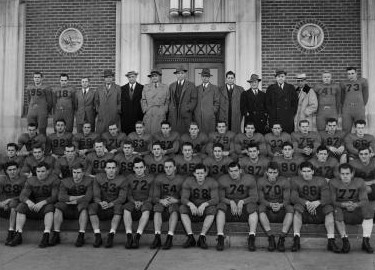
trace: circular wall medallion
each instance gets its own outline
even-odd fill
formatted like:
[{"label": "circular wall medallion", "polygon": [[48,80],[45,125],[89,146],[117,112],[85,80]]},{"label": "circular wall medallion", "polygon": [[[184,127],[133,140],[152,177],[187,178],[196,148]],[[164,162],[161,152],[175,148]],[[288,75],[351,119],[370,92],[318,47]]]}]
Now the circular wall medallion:
[{"label": "circular wall medallion", "polygon": [[67,53],[74,53],[81,49],[83,45],[84,42],[84,38],[82,33],[79,29],[71,27],[64,30],[63,30],[59,36],[59,45],[62,51],[66,52]]},{"label": "circular wall medallion", "polygon": [[324,24],[318,21],[314,20],[306,20],[298,23],[295,27],[293,31],[293,40],[295,44],[298,49],[305,53],[317,53],[324,49],[326,41],[328,36],[328,32]]}]

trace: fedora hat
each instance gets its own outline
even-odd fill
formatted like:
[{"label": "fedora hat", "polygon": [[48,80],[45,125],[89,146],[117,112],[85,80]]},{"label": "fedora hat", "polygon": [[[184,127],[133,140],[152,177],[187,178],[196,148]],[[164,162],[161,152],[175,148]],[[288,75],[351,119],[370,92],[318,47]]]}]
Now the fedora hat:
[{"label": "fedora hat", "polygon": [[284,74],[286,77],[287,73],[287,72],[282,69],[279,69],[275,71],[275,77],[281,74]]},{"label": "fedora hat", "polygon": [[189,71],[182,66],[178,66],[180,67],[177,67],[175,72],[173,72],[173,74],[177,74],[177,73],[182,71],[185,72]]},{"label": "fedora hat", "polygon": [[203,76],[211,76],[209,77],[214,76],[210,73],[210,69],[208,68],[203,68],[201,72],[202,73],[198,73],[201,74]]},{"label": "fedora hat", "polygon": [[124,75],[127,77],[131,76],[132,75],[138,76],[137,75],[139,74],[135,71],[133,70],[128,72]]},{"label": "fedora hat", "polygon": [[250,78],[247,82],[252,83],[250,82],[256,81],[260,82],[261,80],[257,74],[252,74]]},{"label": "fedora hat", "polygon": [[103,77],[113,77],[114,76],[114,72],[111,71],[113,70],[108,69],[106,70],[104,70],[103,75]]},{"label": "fedora hat", "polygon": [[303,80],[307,78],[306,74],[304,73],[299,73],[301,74],[297,74],[295,78],[301,80]]},{"label": "fedora hat", "polygon": [[158,76],[162,76],[162,74],[160,70],[155,68],[154,69],[153,68],[148,76],[149,77],[150,77],[155,74],[160,75]]}]

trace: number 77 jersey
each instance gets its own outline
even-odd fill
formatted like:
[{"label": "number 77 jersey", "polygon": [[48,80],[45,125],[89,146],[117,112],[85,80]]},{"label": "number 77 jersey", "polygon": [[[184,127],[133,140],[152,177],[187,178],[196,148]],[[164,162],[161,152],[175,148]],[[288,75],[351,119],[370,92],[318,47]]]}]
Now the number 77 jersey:
[{"label": "number 77 jersey", "polygon": [[345,184],[339,179],[335,178],[330,181],[330,188],[332,200],[335,206],[341,206],[341,202],[350,202],[348,201],[357,202],[361,202],[361,204],[368,201],[365,183],[362,179],[358,178],[353,178],[349,184]]}]

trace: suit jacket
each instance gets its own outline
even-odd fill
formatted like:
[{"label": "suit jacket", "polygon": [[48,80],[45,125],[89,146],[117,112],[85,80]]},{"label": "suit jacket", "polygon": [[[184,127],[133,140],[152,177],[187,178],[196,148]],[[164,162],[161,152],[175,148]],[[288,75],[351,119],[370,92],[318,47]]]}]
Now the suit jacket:
[{"label": "suit jacket", "polygon": [[96,90],[90,87],[88,91],[84,96],[82,89],[82,88],[76,90],[75,100],[76,116],[76,123],[77,125],[86,123],[85,122],[85,120],[91,123],[93,129],[94,127],[96,114],[95,109],[95,104],[94,102]]},{"label": "suit jacket", "polygon": [[245,117],[245,124],[250,122],[254,123],[257,132],[264,133],[267,123],[268,118],[267,114],[266,99],[266,93],[258,89],[257,95],[255,95],[252,89],[248,89],[248,90],[242,93],[241,96],[240,105],[241,115]]},{"label": "suit jacket", "polygon": [[130,84],[128,83],[121,87],[121,128],[124,133],[128,134],[135,131],[135,122],[143,120],[143,113],[141,105],[142,93],[143,89],[143,85],[136,83],[133,94],[132,99],[130,99]]},{"label": "suit jacket", "polygon": [[176,131],[180,134],[188,133],[189,126],[192,120],[194,110],[197,104],[197,91],[194,84],[192,82],[185,80],[182,88],[181,93],[178,104],[178,108],[175,99],[175,94],[177,86],[177,81],[172,83],[169,87],[170,97],[169,108],[168,119],[172,126],[172,129]]},{"label": "suit jacket", "polygon": [[[233,89],[231,102],[232,106],[231,105],[232,110],[231,119],[231,126],[230,130],[236,133],[242,132],[241,131],[241,122],[242,118],[240,108],[238,105],[240,102],[241,95],[244,91],[243,87],[236,85],[234,85]],[[227,85],[224,86],[219,88],[220,104],[218,120],[223,120],[229,123],[228,115],[229,109],[229,99],[228,94]]]}]

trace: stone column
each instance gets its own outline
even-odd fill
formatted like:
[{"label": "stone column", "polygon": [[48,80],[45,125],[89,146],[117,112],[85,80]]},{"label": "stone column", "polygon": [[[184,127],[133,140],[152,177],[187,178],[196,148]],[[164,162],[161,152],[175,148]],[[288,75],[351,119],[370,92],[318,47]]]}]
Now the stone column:
[{"label": "stone column", "polygon": [[375,0],[365,0],[361,2],[361,10],[362,44],[362,76],[368,79],[369,87],[369,100],[366,107],[369,131],[371,134],[375,134],[375,107],[370,105],[375,104],[375,50],[374,46],[375,42]]},{"label": "stone column", "polygon": [[21,118],[23,98],[24,46],[24,20],[25,18],[24,5],[20,5],[20,0],[0,0],[0,84],[0,149],[4,149],[4,146],[9,142],[15,142],[21,130]]},{"label": "stone column", "polygon": [[142,54],[140,69],[139,80],[142,84],[146,84],[150,82],[150,80],[147,76],[150,72],[153,66],[153,54],[154,56],[153,49],[153,41],[151,35],[147,34],[141,34],[141,56]]},{"label": "stone column", "polygon": [[[231,70],[235,72],[237,77],[236,62],[236,58],[234,57],[236,54],[236,32],[228,32],[225,39],[225,72]],[[243,86],[243,82],[238,80],[238,77],[236,80],[236,84]]]}]

